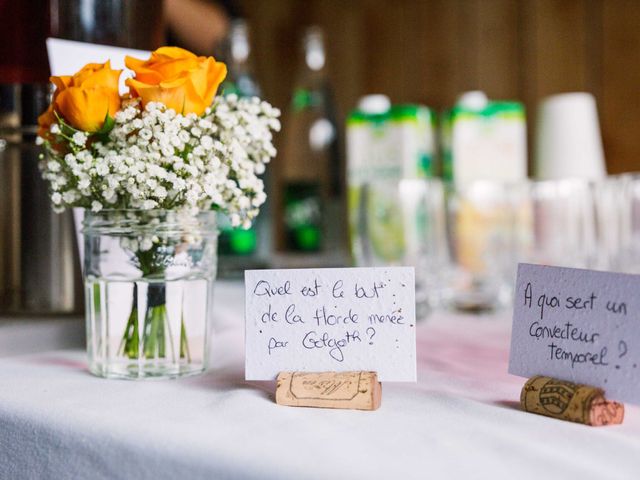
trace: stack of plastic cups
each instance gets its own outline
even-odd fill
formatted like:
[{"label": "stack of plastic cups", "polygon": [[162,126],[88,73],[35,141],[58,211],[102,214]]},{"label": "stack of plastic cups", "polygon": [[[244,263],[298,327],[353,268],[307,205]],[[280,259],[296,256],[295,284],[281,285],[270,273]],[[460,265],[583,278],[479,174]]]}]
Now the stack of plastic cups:
[{"label": "stack of plastic cups", "polygon": [[570,178],[580,178],[590,180],[600,180],[607,176],[595,98],[589,93],[576,92],[550,96],[543,100],[538,109],[535,160],[535,178],[542,180],[554,180]]},{"label": "stack of plastic cups", "polygon": [[[558,226],[550,228],[554,218],[564,216],[569,224],[573,222],[580,231],[580,245],[573,245],[574,255],[569,258],[566,254],[558,255],[552,251],[542,252],[544,260],[535,257],[530,260],[565,266],[596,268],[607,268],[606,253],[619,242],[619,238],[612,238],[616,231],[615,222],[616,215],[611,209],[612,202],[605,202],[603,195],[607,175],[595,97],[589,93],[575,92],[555,95],[546,98],[539,104],[537,120],[534,173],[535,179],[545,181],[533,183],[534,214],[533,221],[534,244],[539,248],[546,244],[550,244],[548,235],[562,236],[563,232],[557,230]],[[549,188],[565,195],[569,192],[588,192],[590,199],[585,199],[583,193],[577,197],[553,201],[553,205],[537,202]],[[580,204],[580,214],[569,212]],[[561,212],[566,206],[569,210]],[[572,226],[565,224],[565,228]]]}]

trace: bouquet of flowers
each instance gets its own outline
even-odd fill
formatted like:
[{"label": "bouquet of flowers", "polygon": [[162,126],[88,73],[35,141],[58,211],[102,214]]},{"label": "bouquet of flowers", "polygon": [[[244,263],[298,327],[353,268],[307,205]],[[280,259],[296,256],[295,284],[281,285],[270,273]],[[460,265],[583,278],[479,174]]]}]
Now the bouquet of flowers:
[{"label": "bouquet of flowers", "polygon": [[276,152],[272,142],[272,131],[280,128],[278,110],[256,98],[240,99],[235,96],[216,96],[216,91],[226,75],[226,66],[210,57],[204,59],[177,47],[164,47],[154,51],[146,62],[127,56],[126,66],[135,72],[135,77],[125,80],[130,92],[120,96],[118,88],[121,71],[111,69],[110,64],[88,64],[75,75],[50,78],[56,88],[49,109],[39,117],[39,142],[44,144],[49,154],[42,162],[43,177],[49,182],[54,210],[61,211],[68,207],[82,207],[97,211],[104,209],[170,209],[215,207],[228,213],[234,226],[249,227],[266,197],[260,175]]},{"label": "bouquet of flowers", "polygon": [[[200,57],[177,47],[163,47],[153,52],[148,60],[127,57],[125,64],[135,75],[125,81],[128,91],[124,96],[119,93],[119,79],[122,71],[112,69],[109,62],[102,64],[88,64],[73,76],[51,77],[55,89],[50,106],[39,118],[39,143],[44,145],[46,152],[41,158],[42,175],[49,185],[53,208],[59,212],[69,207],[80,207],[91,211],[121,215],[127,211],[148,211],[151,225],[158,210],[194,213],[211,208],[227,213],[233,225],[248,228],[266,198],[263,183],[259,176],[276,153],[272,140],[272,132],[280,129],[279,110],[258,98],[215,95],[226,75],[226,66],[212,57]],[[159,332],[164,332],[166,312],[163,292],[156,292],[147,301],[143,336],[136,330],[138,311],[135,292],[130,320],[122,339],[121,350],[130,357],[162,355],[156,345]],[[160,235],[149,235],[136,239],[123,239],[132,261],[145,277],[162,275],[167,256],[176,254],[174,246]]]}]

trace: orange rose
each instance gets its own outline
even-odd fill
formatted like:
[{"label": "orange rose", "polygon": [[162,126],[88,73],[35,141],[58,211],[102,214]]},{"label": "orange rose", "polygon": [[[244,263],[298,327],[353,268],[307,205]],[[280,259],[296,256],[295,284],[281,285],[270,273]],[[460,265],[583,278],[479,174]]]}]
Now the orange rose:
[{"label": "orange rose", "polygon": [[112,70],[109,61],[104,64],[88,64],[73,76],[51,77],[51,81],[56,87],[51,105],[48,110],[39,117],[38,121],[42,132],[56,121],[54,111],[73,127],[86,132],[95,132],[101,129],[107,116],[113,117],[120,108],[120,98],[118,89],[119,77],[122,70]]},{"label": "orange rose", "polygon": [[199,57],[189,51],[175,47],[162,47],[153,52],[148,60],[144,61],[131,57],[126,57],[126,66],[135,72],[135,78],[128,79],[126,83],[130,88],[132,96],[140,97],[144,106],[149,102],[159,102],[181,114],[195,113],[200,116],[212,103],[219,85],[224,80],[227,70],[224,63],[218,62],[212,57]]}]

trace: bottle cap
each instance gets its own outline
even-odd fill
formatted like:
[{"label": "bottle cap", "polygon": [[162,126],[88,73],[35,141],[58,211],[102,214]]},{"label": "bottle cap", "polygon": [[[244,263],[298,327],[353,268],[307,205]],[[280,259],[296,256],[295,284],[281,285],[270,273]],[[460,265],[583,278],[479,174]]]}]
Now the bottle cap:
[{"label": "bottle cap", "polygon": [[367,114],[382,114],[388,111],[391,107],[391,102],[388,96],[381,94],[372,94],[361,97],[358,103],[358,109]]},{"label": "bottle cap", "polygon": [[477,90],[475,91],[470,91],[462,93],[458,98],[457,105],[467,108],[471,110],[481,110],[485,108],[488,104],[489,100],[486,94],[482,91]]},{"label": "bottle cap", "polygon": [[246,21],[241,19],[237,19],[232,22],[230,34],[231,44],[231,56],[235,61],[242,62],[246,61],[249,56],[250,50],[248,35],[248,27]]},{"label": "bottle cap", "polygon": [[326,59],[324,45],[323,33],[319,26],[313,26],[306,29],[304,39],[305,60],[310,69],[317,71],[322,69],[324,67]]}]

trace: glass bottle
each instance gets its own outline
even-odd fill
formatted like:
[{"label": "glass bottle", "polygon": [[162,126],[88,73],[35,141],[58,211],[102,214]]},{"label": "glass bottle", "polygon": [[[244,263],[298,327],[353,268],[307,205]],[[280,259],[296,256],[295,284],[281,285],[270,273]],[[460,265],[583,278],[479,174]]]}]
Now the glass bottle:
[{"label": "glass bottle", "polygon": [[[233,228],[227,216],[220,213],[218,221],[220,229],[219,246],[219,253],[220,259],[219,266],[220,276],[233,276],[240,273],[246,268],[255,268],[264,267],[271,250],[271,234],[269,220],[270,215],[269,200],[261,208],[261,214],[255,219],[254,224],[250,229]],[[237,19],[232,22],[222,55],[227,64],[228,70],[227,77],[222,86],[222,90],[225,95],[235,94],[241,97],[261,97],[261,89],[254,76],[251,53],[250,32],[246,21],[242,19]],[[271,179],[268,168],[262,178],[265,183],[265,188],[269,197]]]},{"label": "glass bottle", "polygon": [[229,94],[234,93],[241,97],[246,97],[261,96],[261,89],[254,76],[251,53],[250,34],[249,27],[246,21],[242,19],[237,19],[232,22],[226,43],[224,55],[227,62],[228,70],[227,78],[223,84],[223,90],[225,94]]},{"label": "glass bottle", "polygon": [[328,251],[335,247],[344,231],[340,219],[343,215],[340,203],[342,178],[335,110],[330,87],[326,74],[326,54],[323,33],[318,27],[309,27],[303,36],[303,48],[304,56],[293,94],[285,132],[282,173],[282,243],[286,251],[309,252]]}]

